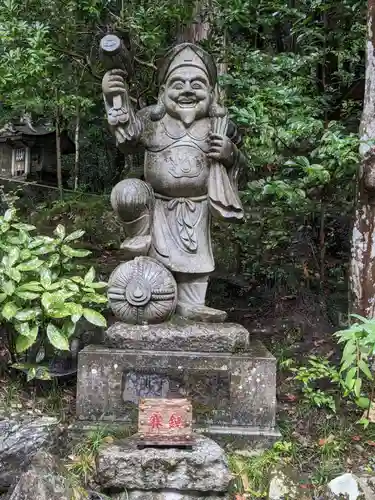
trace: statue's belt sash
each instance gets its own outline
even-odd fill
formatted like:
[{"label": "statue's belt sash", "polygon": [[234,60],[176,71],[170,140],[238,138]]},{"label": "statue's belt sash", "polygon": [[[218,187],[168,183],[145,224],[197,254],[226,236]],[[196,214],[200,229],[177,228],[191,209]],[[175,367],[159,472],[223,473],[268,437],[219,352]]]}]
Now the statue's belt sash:
[{"label": "statue's belt sash", "polygon": [[155,194],[155,198],[168,202],[167,205],[167,210],[175,212],[175,219],[178,238],[178,245],[190,253],[195,253],[198,249],[198,240],[196,232],[196,225],[200,218],[199,214],[197,214],[197,203],[207,200],[207,195],[205,195],[194,197],[170,197],[156,193]]}]

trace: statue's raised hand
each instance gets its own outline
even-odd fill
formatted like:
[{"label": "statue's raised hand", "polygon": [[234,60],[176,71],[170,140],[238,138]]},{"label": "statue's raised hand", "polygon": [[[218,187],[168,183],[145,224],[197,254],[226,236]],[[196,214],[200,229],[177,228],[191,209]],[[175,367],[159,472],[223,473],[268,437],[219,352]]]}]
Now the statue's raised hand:
[{"label": "statue's raised hand", "polygon": [[210,133],[210,146],[208,156],[213,159],[218,161],[228,168],[232,166],[234,162],[234,150],[232,142],[227,136],[215,133]]},{"label": "statue's raised hand", "polygon": [[110,125],[116,125],[120,123],[126,123],[129,118],[129,111],[126,104],[127,100],[127,91],[125,81],[126,74],[123,70],[116,69],[106,72],[102,81],[102,88],[108,107],[107,109],[108,121]]}]

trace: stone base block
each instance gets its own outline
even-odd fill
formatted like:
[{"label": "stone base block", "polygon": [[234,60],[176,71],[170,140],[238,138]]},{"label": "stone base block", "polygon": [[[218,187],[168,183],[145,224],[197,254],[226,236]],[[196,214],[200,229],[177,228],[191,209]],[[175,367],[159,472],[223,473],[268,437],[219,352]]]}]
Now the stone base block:
[{"label": "stone base block", "polygon": [[104,342],[106,346],[119,349],[168,351],[224,352],[229,352],[233,353],[247,350],[249,343],[249,333],[242,325],[231,323],[202,323],[192,322],[176,317],[170,322],[154,325],[131,325],[120,322],[115,323],[106,330]]},{"label": "stone base block", "polygon": [[196,442],[192,449],[164,448],[149,448],[139,449],[137,445],[138,441],[136,436],[104,447],[100,449],[97,460],[97,476],[102,487],[108,490],[146,490],[175,490],[179,492],[201,492],[221,494],[227,492],[232,479],[224,452],[214,441],[200,436],[196,436]]},{"label": "stone base block", "polygon": [[135,490],[133,491],[128,491],[125,493],[120,494],[110,497],[114,500],[231,500],[232,496],[226,494],[223,496],[211,495],[207,495],[201,492],[196,493],[192,492],[186,493],[182,492],[178,492],[174,490],[170,490],[148,491]]},{"label": "stone base block", "polygon": [[237,353],[221,352],[163,351],[120,349],[112,349],[100,346],[88,346],[79,353],[77,399],[77,417],[83,421],[103,421],[122,422],[126,425],[135,424],[138,419],[138,402],[141,397],[189,397],[193,403],[193,423],[198,432],[208,435],[219,442],[234,442],[243,448],[243,442],[265,441],[270,443],[280,437],[275,428],[276,394],[276,360],[261,343],[252,342],[246,352]]}]

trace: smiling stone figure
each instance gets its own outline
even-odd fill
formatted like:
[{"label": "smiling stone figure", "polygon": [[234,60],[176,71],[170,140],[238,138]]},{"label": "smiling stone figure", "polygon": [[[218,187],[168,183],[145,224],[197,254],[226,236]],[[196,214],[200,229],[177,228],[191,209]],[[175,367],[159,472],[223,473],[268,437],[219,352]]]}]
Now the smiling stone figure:
[{"label": "smiling stone figure", "polygon": [[[237,221],[244,216],[237,189],[238,170],[245,164],[245,158],[237,147],[240,139],[235,126],[229,120],[227,111],[218,104],[217,75],[216,66],[211,56],[199,47],[187,42],[174,47],[165,56],[158,70],[160,90],[157,104],[135,112],[130,103],[125,72],[115,69],[107,72],[103,79],[103,91],[109,125],[116,138],[118,147],[125,153],[140,147],[145,150],[144,176],[146,182],[136,179],[125,179],[114,187],[111,198],[112,205],[123,221],[127,237],[121,246],[129,257],[146,256],[156,260],[172,273],[177,283],[177,313],[186,318],[209,321],[224,321],[225,313],[206,307],[205,300],[209,274],[215,269],[210,236],[210,216],[229,221]],[[147,296],[139,281],[133,296],[134,305],[138,296]]]}]

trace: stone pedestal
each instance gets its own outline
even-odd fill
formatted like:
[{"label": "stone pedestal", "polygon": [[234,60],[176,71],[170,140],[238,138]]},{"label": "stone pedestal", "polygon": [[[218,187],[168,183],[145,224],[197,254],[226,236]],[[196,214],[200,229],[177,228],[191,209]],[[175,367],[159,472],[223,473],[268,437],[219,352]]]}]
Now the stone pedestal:
[{"label": "stone pedestal", "polygon": [[[227,493],[232,479],[224,451],[212,440],[196,435],[196,441],[192,449],[160,448],[150,448],[138,449],[136,436],[101,448],[98,454],[97,463],[97,478],[103,489],[110,492],[117,491],[126,491],[126,498],[132,500],[186,500],[205,499],[210,500],[229,499]],[[122,499],[123,495],[119,493],[117,498]]]},{"label": "stone pedestal", "polygon": [[249,332],[240,325],[228,323],[207,324],[182,321],[144,326],[116,323],[107,330],[104,346],[88,346],[80,352],[78,365],[77,416],[82,421],[96,421],[100,420],[133,424],[137,422],[139,397],[187,397],[193,400],[193,419],[196,432],[203,433],[222,443],[232,443],[234,447],[243,447],[246,443],[266,445],[280,437],[275,425],[276,395],[276,360],[260,342],[249,342]]}]

